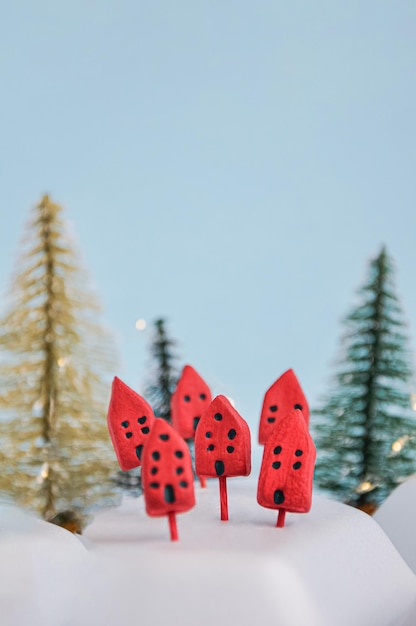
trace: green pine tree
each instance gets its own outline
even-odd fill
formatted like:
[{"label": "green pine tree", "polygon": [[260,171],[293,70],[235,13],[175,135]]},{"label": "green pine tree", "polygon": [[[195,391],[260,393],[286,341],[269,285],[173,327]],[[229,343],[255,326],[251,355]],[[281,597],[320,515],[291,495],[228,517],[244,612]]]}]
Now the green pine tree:
[{"label": "green pine tree", "polygon": [[62,510],[73,509],[86,515],[97,506],[112,502],[116,492],[112,476],[118,471],[106,425],[106,411],[110,392],[114,353],[110,337],[99,321],[100,310],[95,297],[88,288],[85,273],[80,269],[60,206],[45,196],[34,209],[28,225],[13,279],[5,314],[0,323],[0,493],[13,499],[16,503],[34,510],[47,520]]},{"label": "green pine tree", "polygon": [[371,261],[368,280],[359,292],[360,302],[344,320],[345,331],[341,347],[341,355],[336,365],[333,388],[319,410],[315,412],[316,421],[315,434],[318,452],[316,479],[318,485],[338,498],[355,506],[369,510],[374,509],[403,479],[416,471],[416,425],[411,406],[413,372],[402,311],[395,290],[393,264],[384,246],[377,258]]},{"label": "green pine tree", "polygon": [[152,407],[156,416],[171,422],[171,414],[170,403],[172,394],[175,389],[179,377],[174,350],[176,342],[169,338],[166,331],[166,323],[164,319],[157,319],[154,323],[154,333],[150,350],[152,359],[151,374],[151,378],[146,387],[144,395]]}]

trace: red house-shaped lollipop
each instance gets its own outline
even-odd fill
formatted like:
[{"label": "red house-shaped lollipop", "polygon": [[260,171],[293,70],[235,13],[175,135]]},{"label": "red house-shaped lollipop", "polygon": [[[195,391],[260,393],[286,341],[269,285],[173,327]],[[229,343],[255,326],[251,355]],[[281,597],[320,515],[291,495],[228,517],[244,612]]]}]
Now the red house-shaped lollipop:
[{"label": "red house-shaped lollipop", "polygon": [[210,389],[206,383],[191,365],[185,365],[182,372],[176,388],[171,398],[171,413],[172,425],[184,439],[194,439],[195,431],[203,412],[208,408],[212,398]]},{"label": "red house-shaped lollipop", "polygon": [[119,378],[114,377],[107,418],[108,428],[120,467],[125,471],[132,469],[141,465],[141,458],[144,445],[147,440],[155,418],[152,408],[143,398],[124,383]]},{"label": "red house-shaped lollipop", "polygon": [[195,437],[195,459],[196,473],[200,475],[219,478],[221,505],[221,520],[228,520],[228,510],[226,486],[226,477],[249,476],[251,469],[251,439],[248,425],[236,410],[224,396],[218,395],[212,402],[201,418]]},{"label": "red house-shaped lollipop", "polygon": [[278,526],[284,526],[285,511],[300,513],[305,513],[309,511],[311,506],[314,468],[316,457],[315,447],[304,418],[300,410],[290,409],[283,415],[269,437],[265,445],[258,484],[257,499],[258,503],[266,508],[279,509]]},{"label": "red house-shaped lollipop", "polygon": [[309,407],[305,396],[298,380],[293,370],[289,369],[280,376],[265,393],[260,419],[259,430],[259,444],[264,445],[276,425],[279,421],[281,417],[286,415],[289,410],[298,409],[302,411],[303,417],[307,425],[309,424]]},{"label": "red house-shaped lollipop", "polygon": [[142,470],[142,480],[147,514],[151,516],[168,516],[170,525],[172,541],[177,539],[176,521],[175,514],[184,512],[192,508],[195,504],[193,473],[191,456],[187,445],[183,438],[163,419],[156,418],[153,425],[143,453]]}]

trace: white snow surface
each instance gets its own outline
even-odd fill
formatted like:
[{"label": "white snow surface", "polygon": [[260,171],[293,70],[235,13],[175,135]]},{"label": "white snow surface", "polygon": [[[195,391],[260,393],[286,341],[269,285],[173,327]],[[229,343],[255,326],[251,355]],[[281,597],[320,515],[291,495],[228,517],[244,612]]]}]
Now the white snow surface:
[{"label": "white snow surface", "polygon": [[416,474],[408,479],[395,489],[374,514],[374,518],[388,536],[409,566],[416,574]]},{"label": "white snow surface", "polygon": [[30,517],[10,507],[1,509],[0,540],[1,559],[0,622],[2,626],[159,626],[167,624],[175,626],[256,626],[262,624],[281,626],[409,626],[416,624],[416,578],[378,524],[365,513],[315,495],[311,512],[304,515],[287,514],[285,528],[275,528],[277,512],[260,507],[256,501],[256,484],[250,479],[228,479],[230,521],[222,523],[219,518],[219,496],[217,480],[209,481],[206,489],[196,488],[197,506],[189,512],[177,516],[179,542],[170,542],[167,518],[150,518],[145,514],[143,498],[125,498],[120,507],[101,512],[86,530],[83,542],[67,531]]}]

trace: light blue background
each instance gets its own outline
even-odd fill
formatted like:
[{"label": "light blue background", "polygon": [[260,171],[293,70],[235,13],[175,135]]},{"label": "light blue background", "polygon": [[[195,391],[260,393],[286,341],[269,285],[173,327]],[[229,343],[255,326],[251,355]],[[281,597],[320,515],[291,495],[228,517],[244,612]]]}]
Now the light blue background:
[{"label": "light blue background", "polygon": [[182,361],[194,365],[216,392],[232,396],[255,434],[264,390],[286,369],[293,366],[313,406],[327,387],[341,330],[340,321],[354,303],[354,293],[365,277],[367,261],[385,244],[396,261],[399,292],[413,338],[416,321],[415,268],[415,127],[416,4],[412,1],[359,0],[340,1],[152,0],[73,0],[69,2],[22,0],[2,6],[0,24],[0,133],[0,287],[4,294],[29,210],[45,192],[64,206],[104,306],[105,318],[116,333],[122,359],[118,375],[140,392],[148,359],[149,333],[135,330],[136,318],[166,317]]}]

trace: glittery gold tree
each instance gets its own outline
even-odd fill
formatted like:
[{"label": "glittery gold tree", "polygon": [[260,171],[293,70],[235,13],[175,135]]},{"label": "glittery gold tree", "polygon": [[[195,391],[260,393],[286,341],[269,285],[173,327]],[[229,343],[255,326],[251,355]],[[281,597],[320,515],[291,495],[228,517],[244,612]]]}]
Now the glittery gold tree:
[{"label": "glittery gold tree", "polygon": [[86,275],[81,269],[67,226],[62,217],[62,208],[45,196],[34,208],[25,233],[6,304],[6,312],[0,322],[0,493],[21,505],[34,510],[47,519],[61,510],[71,508],[87,515],[93,508],[111,502],[116,493],[112,478],[117,470],[106,424],[106,409],[108,402],[114,353],[111,338],[100,322],[100,310],[95,296],[88,288]]}]

